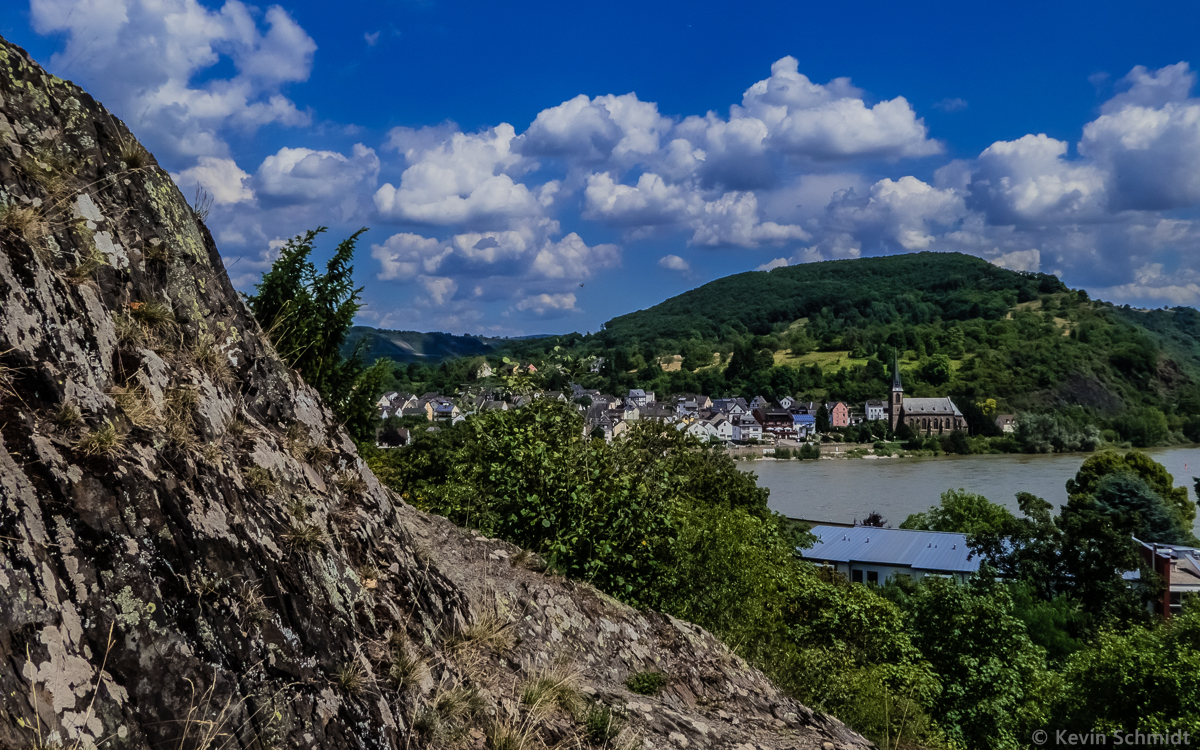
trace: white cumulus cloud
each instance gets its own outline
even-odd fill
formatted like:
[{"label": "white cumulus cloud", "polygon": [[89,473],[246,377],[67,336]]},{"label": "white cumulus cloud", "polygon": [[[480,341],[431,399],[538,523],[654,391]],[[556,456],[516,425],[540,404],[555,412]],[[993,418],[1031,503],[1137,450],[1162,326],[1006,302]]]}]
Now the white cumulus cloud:
[{"label": "white cumulus cloud", "polygon": [[[308,79],[316,46],[310,36],[279,6],[271,6],[260,17],[257,9],[234,0],[229,0],[218,10],[209,9],[194,0],[95,0],[83,4],[74,0],[31,0],[31,19],[38,33],[65,35],[64,47],[52,57],[50,67],[59,74],[79,81],[131,124],[152,148],[181,156],[229,156],[224,131],[231,128],[249,132],[271,123],[292,126],[307,124],[311,118],[282,93],[283,85]],[[196,83],[225,56],[237,73]]]},{"label": "white cumulus cloud", "polygon": [[380,169],[380,162],[374,150],[361,144],[355,144],[350,157],[331,151],[319,151],[306,148],[282,148],[276,154],[267,156],[257,170],[256,179],[260,193],[289,202],[310,202],[344,197],[348,194],[372,186]]},{"label": "white cumulus cloud", "polygon": [[542,210],[535,194],[525,185],[515,180],[508,170],[521,171],[522,157],[511,149],[515,132],[512,126],[505,123],[477,134],[454,133],[448,140],[422,151],[410,150],[406,156],[411,165],[402,173],[399,188],[387,182],[375,193],[375,204],[381,213],[390,218],[439,225],[448,225],[539,216]]},{"label": "white cumulus cloud", "polygon": [[556,242],[547,242],[535,257],[532,268],[537,273],[547,278],[556,279],[582,280],[590,278],[597,270],[609,268],[619,265],[621,257],[620,249],[616,245],[608,244],[601,244],[589,247],[578,234],[573,232]]},{"label": "white cumulus cloud", "polygon": [[214,157],[200,157],[196,165],[177,173],[173,173],[172,177],[186,194],[190,187],[200,187],[212,196],[215,205],[226,205],[253,200],[255,196],[254,191],[246,184],[251,176],[239,168],[233,159]]},{"label": "white cumulus cloud", "polygon": [[659,259],[658,264],[661,267],[669,270],[686,273],[691,270],[690,264],[683,258],[677,255],[669,254]]},{"label": "white cumulus cloud", "polygon": [[526,297],[517,302],[516,309],[522,311],[531,311],[538,315],[559,314],[575,310],[576,296],[572,293],[553,294],[543,293]]}]

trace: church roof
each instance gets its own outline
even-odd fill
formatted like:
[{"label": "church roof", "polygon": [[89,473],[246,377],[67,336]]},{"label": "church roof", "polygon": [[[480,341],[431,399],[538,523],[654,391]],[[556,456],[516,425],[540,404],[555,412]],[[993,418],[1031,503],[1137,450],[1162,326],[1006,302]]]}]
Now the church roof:
[{"label": "church roof", "polygon": [[903,398],[903,409],[907,415],[921,414],[934,415],[950,415],[962,417],[962,414],[950,398],[907,398]]},{"label": "church roof", "polygon": [[894,391],[898,390],[902,391],[903,389],[901,381],[898,360],[898,355],[894,355],[893,370],[893,381],[892,390]]}]

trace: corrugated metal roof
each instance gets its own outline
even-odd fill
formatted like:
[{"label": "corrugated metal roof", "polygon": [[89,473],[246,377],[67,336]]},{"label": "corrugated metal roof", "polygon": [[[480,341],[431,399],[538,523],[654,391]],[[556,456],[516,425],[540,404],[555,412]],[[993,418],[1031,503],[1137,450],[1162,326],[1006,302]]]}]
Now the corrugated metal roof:
[{"label": "corrugated metal roof", "polygon": [[831,562],[858,562],[911,567],[920,570],[947,572],[975,572],[979,568],[980,558],[972,553],[963,534],[899,529],[885,529],[863,526],[848,528],[817,526],[810,531],[819,538],[813,549],[800,551],[806,559]]}]

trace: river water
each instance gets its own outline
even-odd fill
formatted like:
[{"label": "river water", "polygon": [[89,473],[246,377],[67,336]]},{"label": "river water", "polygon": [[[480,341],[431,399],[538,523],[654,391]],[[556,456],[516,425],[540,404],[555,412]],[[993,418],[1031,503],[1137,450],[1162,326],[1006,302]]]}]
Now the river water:
[{"label": "river water", "polygon": [[[1006,506],[1019,515],[1015,494],[1021,490],[1032,493],[1060,506],[1067,501],[1066,484],[1089,454],[947,456],[932,458],[844,459],[809,461],[758,460],[744,465],[757,475],[759,485],[770,489],[769,506],[775,511],[794,518],[851,524],[876,510],[893,526],[899,526],[909,514],[923,511],[938,503],[941,492],[959,487]],[[1185,485],[1193,502],[1196,498],[1192,477],[1200,475],[1200,446],[1192,445],[1146,451],[1173,474],[1176,486]],[[1194,529],[1200,535],[1200,519]]]}]

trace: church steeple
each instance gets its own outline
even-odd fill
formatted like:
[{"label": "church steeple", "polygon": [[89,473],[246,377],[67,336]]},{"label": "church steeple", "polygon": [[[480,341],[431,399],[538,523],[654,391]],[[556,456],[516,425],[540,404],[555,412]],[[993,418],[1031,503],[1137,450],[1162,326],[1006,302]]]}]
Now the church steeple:
[{"label": "church steeple", "polygon": [[898,354],[894,354],[893,369],[893,382],[888,405],[888,414],[891,428],[894,432],[902,418],[903,406],[903,391],[898,360]]}]

